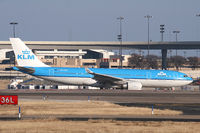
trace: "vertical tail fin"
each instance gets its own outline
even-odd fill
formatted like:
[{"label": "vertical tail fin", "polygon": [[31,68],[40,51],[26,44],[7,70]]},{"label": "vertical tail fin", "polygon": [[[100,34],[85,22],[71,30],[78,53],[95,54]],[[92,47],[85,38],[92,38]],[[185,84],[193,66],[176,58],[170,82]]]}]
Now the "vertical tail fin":
[{"label": "vertical tail fin", "polygon": [[17,60],[18,66],[24,66],[39,67],[49,67],[49,66],[40,61],[32,51],[33,50],[30,50],[20,38],[10,38],[10,40],[12,47],[13,48],[16,60]]}]

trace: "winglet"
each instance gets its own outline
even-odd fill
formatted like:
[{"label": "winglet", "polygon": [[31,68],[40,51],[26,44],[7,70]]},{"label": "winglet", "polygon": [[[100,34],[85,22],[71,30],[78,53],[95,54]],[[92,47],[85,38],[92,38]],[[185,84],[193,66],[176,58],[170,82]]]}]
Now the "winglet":
[{"label": "winglet", "polygon": [[89,71],[89,68],[85,68],[86,72],[90,74],[94,74],[93,73],[90,69]]}]

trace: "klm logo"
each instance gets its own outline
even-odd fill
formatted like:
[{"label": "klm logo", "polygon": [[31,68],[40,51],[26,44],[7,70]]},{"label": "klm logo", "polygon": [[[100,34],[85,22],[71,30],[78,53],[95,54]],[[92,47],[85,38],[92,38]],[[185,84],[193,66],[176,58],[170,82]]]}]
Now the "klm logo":
[{"label": "klm logo", "polygon": [[161,71],[162,72],[160,72],[156,75],[159,76],[163,77],[167,76],[167,74]]},{"label": "klm logo", "polygon": [[17,57],[17,59],[24,59],[27,60],[25,59],[30,60],[34,60],[35,59],[34,55],[30,55],[30,51],[26,50],[21,52],[23,53],[22,54],[18,54]]}]

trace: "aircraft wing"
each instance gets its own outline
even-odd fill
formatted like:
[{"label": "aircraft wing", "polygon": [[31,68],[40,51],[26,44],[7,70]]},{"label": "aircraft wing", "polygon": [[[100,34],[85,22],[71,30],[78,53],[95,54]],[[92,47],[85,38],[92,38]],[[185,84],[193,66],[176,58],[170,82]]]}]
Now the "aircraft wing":
[{"label": "aircraft wing", "polygon": [[87,68],[86,67],[86,71],[90,74],[94,76],[93,79],[94,79],[98,82],[103,82],[101,83],[107,82],[115,84],[121,84],[125,83],[124,79],[116,77],[115,77],[108,75],[96,73],[92,71]]},{"label": "aircraft wing", "polygon": [[33,74],[35,72],[34,68],[30,68],[18,66],[14,67],[13,66],[13,70],[17,70],[23,72],[30,74]]}]

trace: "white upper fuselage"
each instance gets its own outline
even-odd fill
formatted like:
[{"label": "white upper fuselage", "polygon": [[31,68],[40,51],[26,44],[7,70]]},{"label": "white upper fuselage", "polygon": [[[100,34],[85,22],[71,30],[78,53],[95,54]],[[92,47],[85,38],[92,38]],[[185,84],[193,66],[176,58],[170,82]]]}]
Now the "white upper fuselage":
[{"label": "white upper fuselage", "polygon": [[[145,87],[171,87],[187,85],[193,81],[190,77],[189,78],[186,74],[174,71],[162,70],[150,70],[120,69],[110,69],[94,68],[90,68],[91,71],[102,75],[110,76],[116,78],[122,79],[125,81],[139,82]],[[34,70],[34,72],[30,73],[29,74],[45,79],[71,85],[84,85],[93,86],[98,82],[98,79],[94,79],[94,75],[88,73],[85,69],[86,68],[74,68],[44,67],[27,67]],[[100,82],[102,80],[100,79],[99,79]]]}]

